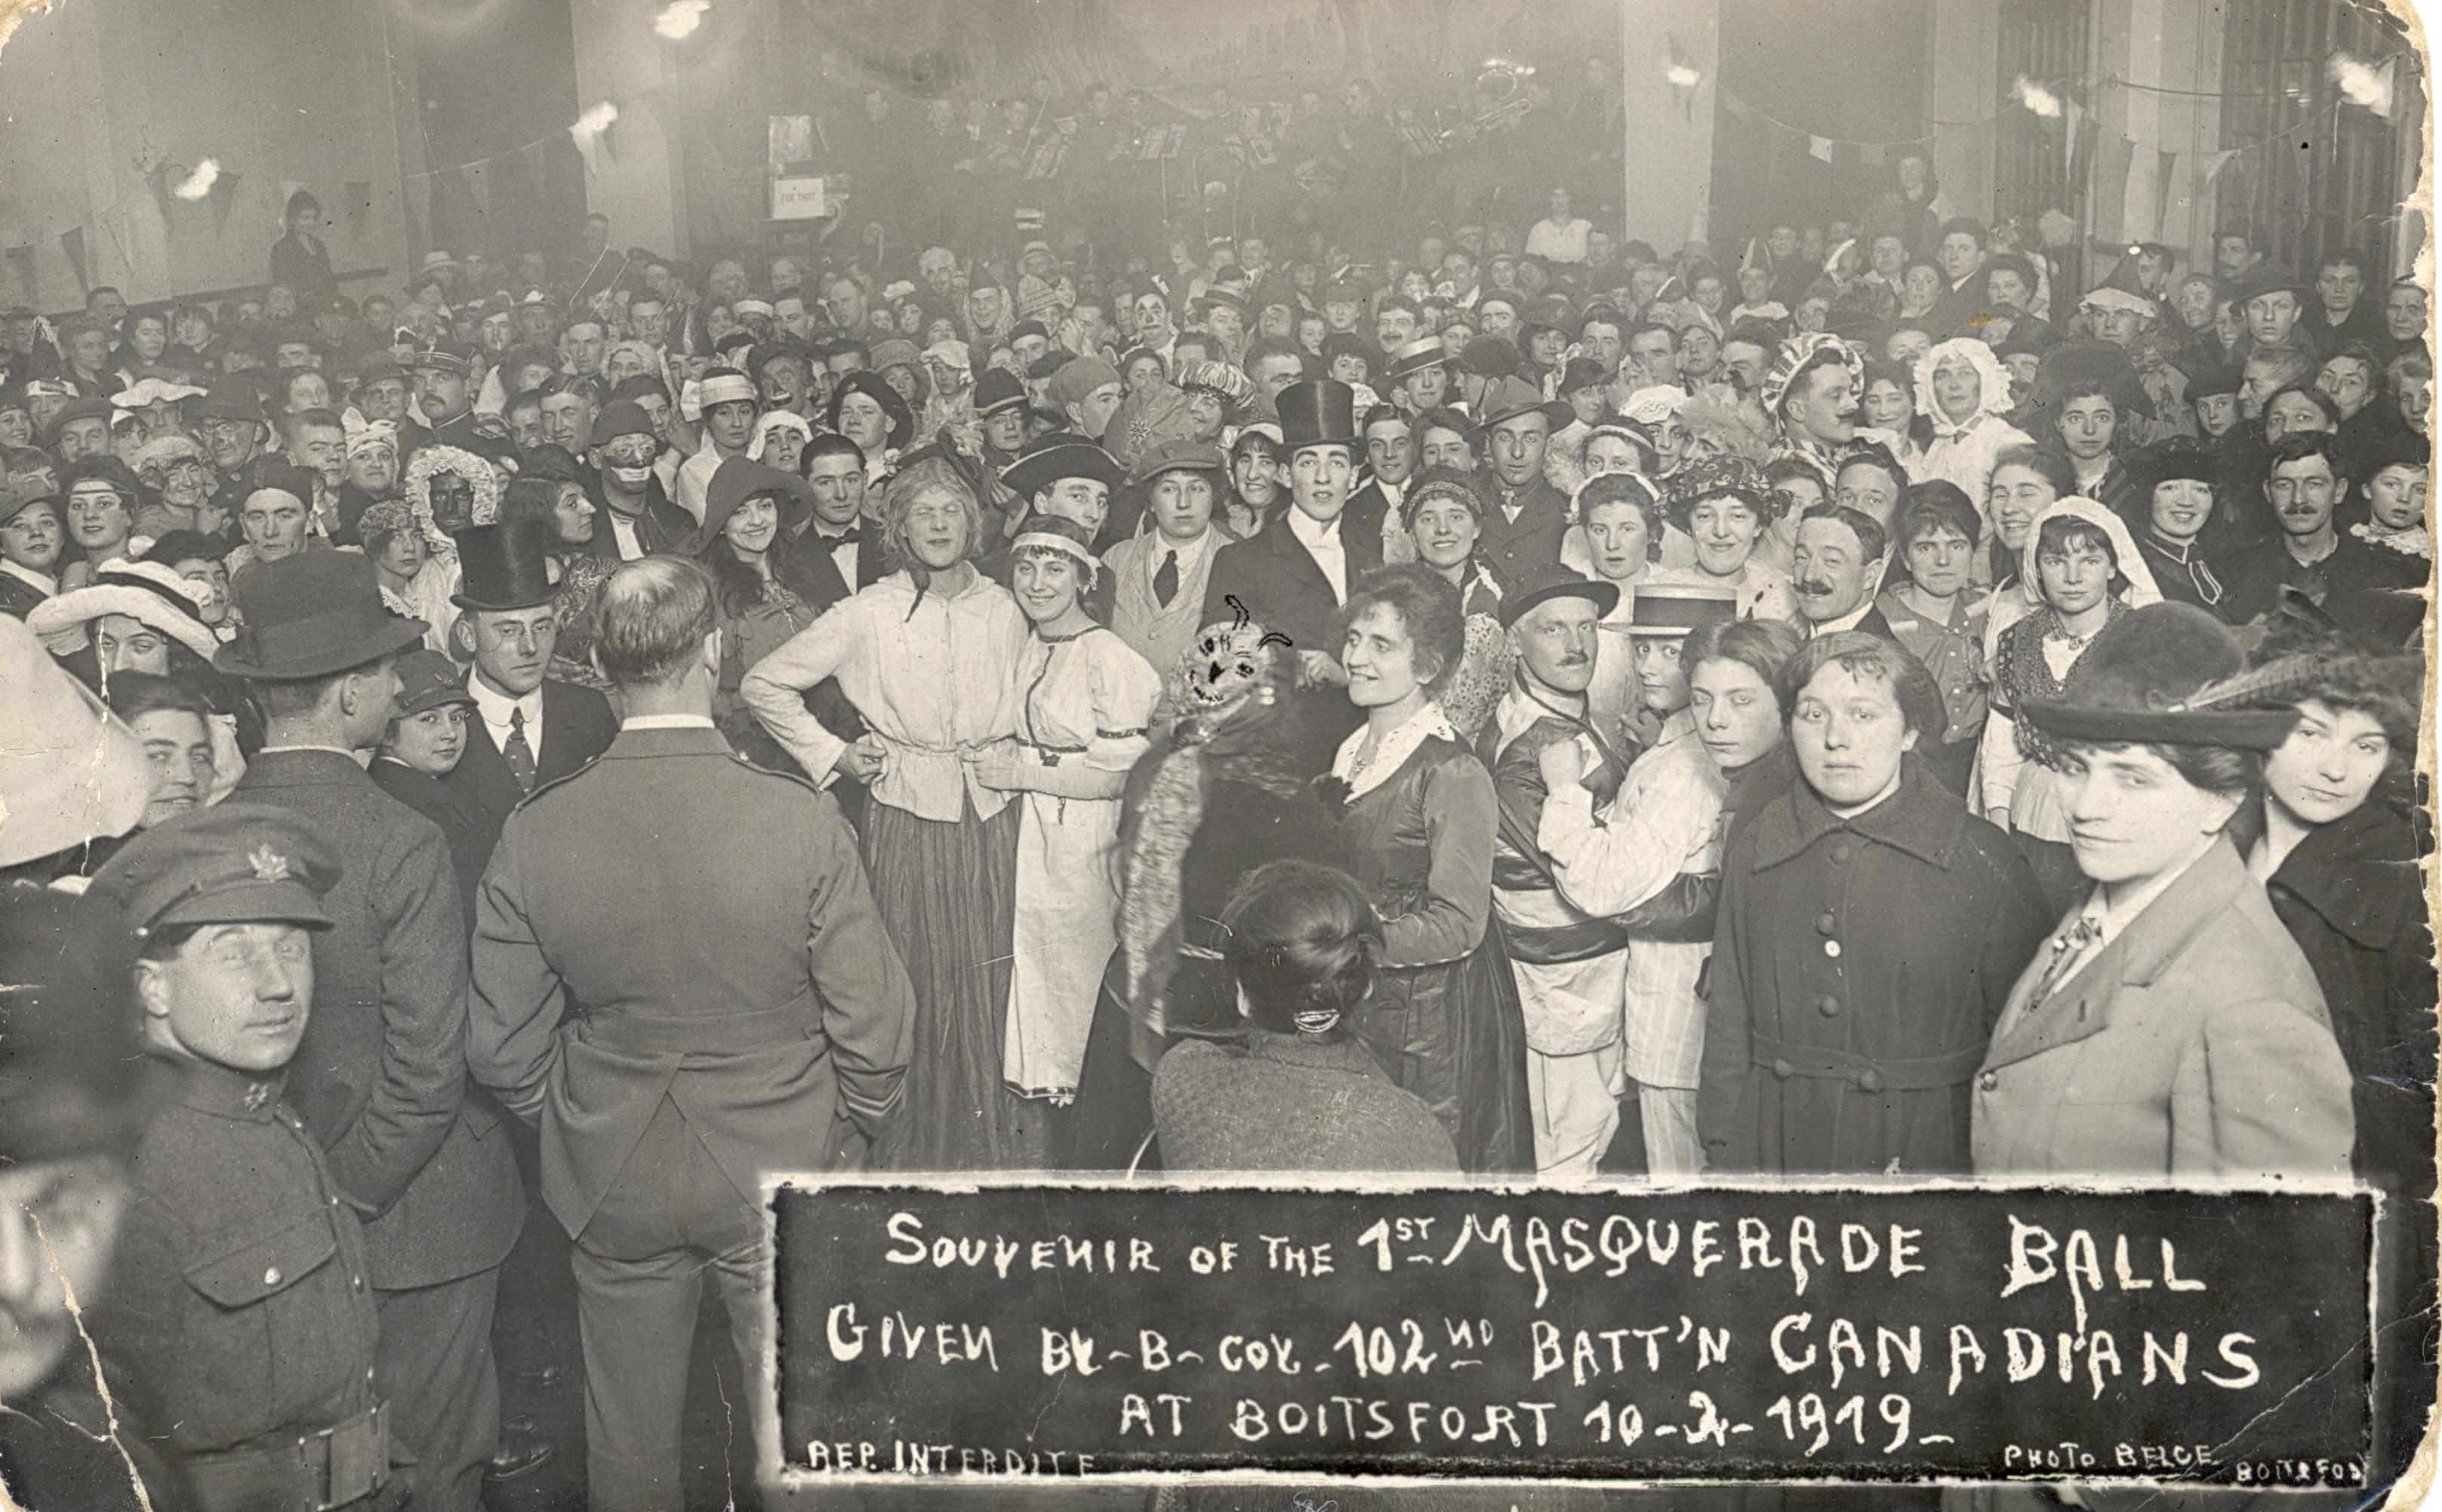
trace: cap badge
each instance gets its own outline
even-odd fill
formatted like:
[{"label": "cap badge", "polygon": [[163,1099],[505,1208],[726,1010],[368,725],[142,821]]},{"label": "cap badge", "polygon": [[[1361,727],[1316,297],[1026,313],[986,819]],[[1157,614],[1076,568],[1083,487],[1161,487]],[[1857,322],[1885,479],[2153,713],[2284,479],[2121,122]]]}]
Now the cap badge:
[{"label": "cap badge", "polygon": [[289,880],[292,874],[288,859],[267,847],[259,847],[249,854],[248,860],[257,881],[264,883],[275,883]]}]

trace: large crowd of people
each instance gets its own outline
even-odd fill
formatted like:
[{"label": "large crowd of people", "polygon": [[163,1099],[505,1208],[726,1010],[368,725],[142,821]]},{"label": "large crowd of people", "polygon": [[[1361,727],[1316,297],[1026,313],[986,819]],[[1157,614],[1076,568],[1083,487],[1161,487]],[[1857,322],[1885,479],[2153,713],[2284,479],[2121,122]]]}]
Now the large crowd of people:
[{"label": "large crowd of people", "polygon": [[[33,1506],[155,1506],[466,1508],[553,1452],[501,1412],[494,1325],[564,1309],[580,1356],[592,1506],[679,1505],[682,1404],[707,1277],[751,1373],[760,1351],[764,1175],[775,1171],[1370,1171],[1513,1177],[2362,1178],[2387,1191],[2381,1451],[2415,1444],[2432,1391],[2434,993],[2416,757],[2431,537],[2427,293],[2340,251],[2300,276],[2232,226],[2201,268],[2147,245],[2084,291],[2044,251],[1958,214],[1914,155],[1857,219],[1668,253],[1579,217],[1567,184],[1536,185],[1532,224],[1437,225],[1396,244],[1350,220],[1121,257],[1083,220],[1013,246],[944,210],[903,258],[623,254],[597,215],[571,255],[432,250],[399,292],[342,293],[303,191],[259,294],[138,306],[103,288],[72,319],[9,312],[0,359],[0,863],[9,866],[0,1029],[0,1275],[9,1285],[0,1466]],[[549,1230],[574,1290],[503,1301],[505,1261],[526,1227]]]}]

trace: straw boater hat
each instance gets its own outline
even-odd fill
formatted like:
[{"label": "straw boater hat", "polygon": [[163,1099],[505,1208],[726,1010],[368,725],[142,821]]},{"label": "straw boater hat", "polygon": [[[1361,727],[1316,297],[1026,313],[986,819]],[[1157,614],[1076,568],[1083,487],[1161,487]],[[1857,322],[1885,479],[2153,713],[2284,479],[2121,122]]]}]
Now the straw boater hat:
[{"label": "straw boater hat", "polygon": [[89,585],[52,596],[34,606],[26,616],[26,623],[56,655],[71,655],[90,643],[89,625],[105,614],[126,615],[175,641],[199,657],[210,660],[220,646],[211,629],[202,622],[192,587],[167,565],[121,560],[101,564]]},{"label": "straw boater hat", "polygon": [[1637,588],[1627,630],[1632,636],[1666,638],[1684,637],[1707,625],[1727,622],[1736,617],[1736,590],[1727,587],[1693,584],[1644,584]]}]

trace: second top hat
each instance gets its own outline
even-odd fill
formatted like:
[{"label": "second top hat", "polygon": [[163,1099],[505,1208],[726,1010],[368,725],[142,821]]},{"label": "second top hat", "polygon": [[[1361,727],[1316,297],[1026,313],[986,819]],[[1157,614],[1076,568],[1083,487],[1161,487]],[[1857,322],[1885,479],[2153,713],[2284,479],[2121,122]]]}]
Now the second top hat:
[{"label": "second top hat", "polygon": [[1355,424],[1355,391],[1348,383],[1327,378],[1294,383],[1282,390],[1274,399],[1280,420],[1285,452],[1292,453],[1308,446],[1330,445],[1356,446],[1358,440]]},{"label": "second top hat", "polygon": [[471,527],[455,535],[462,571],[461,589],[450,601],[463,610],[509,610],[538,607],[554,599],[557,586],[552,581],[550,552],[556,535],[546,520],[521,520]]}]

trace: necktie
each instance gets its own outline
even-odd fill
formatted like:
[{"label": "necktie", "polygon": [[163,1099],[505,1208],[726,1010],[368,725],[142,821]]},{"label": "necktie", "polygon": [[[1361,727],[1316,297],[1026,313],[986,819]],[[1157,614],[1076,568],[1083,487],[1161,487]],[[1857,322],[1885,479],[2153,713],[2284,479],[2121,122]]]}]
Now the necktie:
[{"label": "necktie", "polygon": [[1154,589],[1160,606],[1166,609],[1174,602],[1179,588],[1179,574],[1176,551],[1165,551],[1162,561],[1154,577]]},{"label": "necktie", "polygon": [[2082,962],[2087,950],[2101,935],[2100,921],[2083,916],[2075,924],[2052,940],[2052,956],[2028,1002],[2031,1009],[2043,1003]]},{"label": "necktie", "polygon": [[523,792],[531,792],[536,783],[538,770],[534,753],[525,734],[525,724],[522,708],[513,708],[508,738],[502,748],[503,757]]}]

